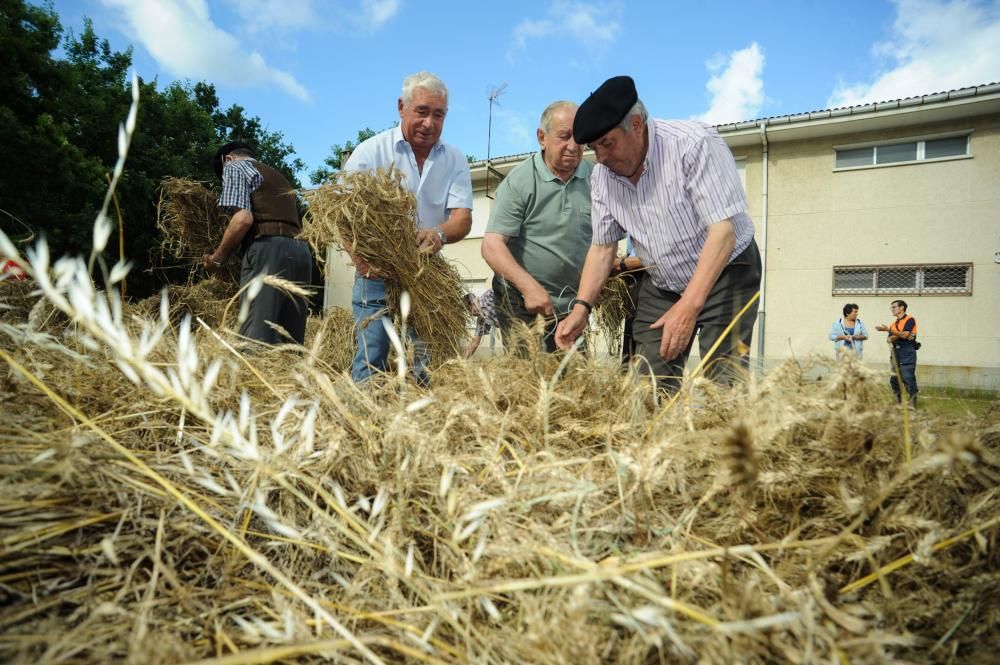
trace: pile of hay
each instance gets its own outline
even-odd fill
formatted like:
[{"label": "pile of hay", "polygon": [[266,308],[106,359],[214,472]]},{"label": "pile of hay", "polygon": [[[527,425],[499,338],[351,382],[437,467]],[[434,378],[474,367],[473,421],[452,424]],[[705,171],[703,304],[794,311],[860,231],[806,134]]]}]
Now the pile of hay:
[{"label": "pile of hay", "polygon": [[358,388],[345,375],[330,372],[311,348],[242,358],[209,333],[148,319],[139,334],[100,314],[102,294],[92,293],[62,313],[76,322],[61,339],[39,338],[14,321],[0,328],[0,465],[0,627],[0,660],[7,662],[256,662],[591,663],[706,662],[992,662],[1000,623],[1000,427],[993,421],[945,423],[895,407],[883,375],[850,361],[831,367],[828,381],[807,380],[807,368],[791,361],[735,390],[691,378],[675,401],[658,401],[647,380],[594,358],[535,355],[447,363],[434,371],[428,390],[398,381]]},{"label": "pile of hay", "polygon": [[[160,200],[157,209],[157,227],[162,234],[161,255],[197,262],[203,255],[213,253],[221,240],[230,216],[219,207],[219,191],[210,188],[203,183],[183,178],[166,177],[161,184]],[[228,270],[224,272],[229,280],[238,277],[238,271]]]},{"label": "pile of hay", "polygon": [[351,311],[340,307],[331,307],[324,311],[322,316],[310,316],[307,321],[305,346],[315,358],[317,363],[321,363],[328,372],[349,372],[357,347],[355,323]]},{"label": "pile of hay", "polygon": [[[229,326],[233,327],[239,310],[237,298],[239,286],[227,279],[209,277],[188,285],[170,285],[166,287],[169,304],[169,319],[175,326],[179,325],[184,316],[201,319],[214,328]],[[140,318],[151,319],[159,315],[162,295],[158,294],[134,304],[133,313]]]},{"label": "pile of hay", "polygon": [[[224,280],[209,278],[189,286],[181,285],[171,285],[167,287],[169,322],[175,327],[181,325],[185,317],[189,317],[200,325],[200,321],[218,333],[234,336],[238,328],[237,321],[239,310],[238,289],[236,285]],[[340,372],[349,370],[357,345],[355,326],[350,310],[340,307],[330,307],[320,316],[309,315],[306,324],[305,345],[315,362],[321,363],[329,372]],[[127,311],[135,319],[142,320],[154,319],[159,316],[162,295],[158,294],[127,307]]]},{"label": "pile of hay", "polygon": [[301,237],[309,242],[316,257],[323,257],[329,244],[339,244],[352,256],[362,258],[392,276],[386,279],[388,308],[399,324],[401,294],[406,290],[411,296],[411,307],[406,323],[430,348],[432,368],[459,355],[464,348],[467,338],[466,322],[468,315],[462,299],[463,290],[461,276],[455,267],[439,255],[419,251],[414,241],[417,230],[417,204],[413,193],[406,189],[401,172],[394,169],[369,172],[337,172],[329,182],[306,194],[308,209]]}]

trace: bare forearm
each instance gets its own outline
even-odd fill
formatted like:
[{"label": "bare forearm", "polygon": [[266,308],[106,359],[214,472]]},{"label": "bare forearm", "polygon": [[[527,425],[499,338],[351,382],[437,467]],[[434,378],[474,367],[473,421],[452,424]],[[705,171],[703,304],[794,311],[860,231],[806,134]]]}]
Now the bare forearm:
[{"label": "bare forearm", "polygon": [[[613,268],[616,257],[616,243],[608,244],[592,244],[589,249],[582,272],[577,298],[593,305],[597,300],[607,278]],[[578,341],[580,335],[587,325],[590,309],[579,303],[575,303],[568,316],[559,323],[555,337],[558,347],[565,350],[572,348]]]},{"label": "bare forearm", "polygon": [[616,256],[616,244],[611,244],[594,244],[590,246],[585,260],[578,292],[578,298],[594,305],[614,265]]},{"label": "bare forearm", "polygon": [[234,253],[253,224],[253,216],[250,210],[244,209],[240,209],[231,217],[226,229],[217,249],[212,255],[215,260],[221,263]]},{"label": "bare forearm", "polygon": [[452,209],[447,220],[437,227],[447,236],[447,242],[452,243],[457,242],[465,238],[471,230],[472,221],[471,210],[464,208]]},{"label": "bare forearm", "polygon": [[694,307],[700,312],[723,269],[727,266],[735,244],[735,233],[731,220],[726,220],[709,226],[708,236],[700,254],[694,273],[682,296],[682,300]]},{"label": "bare forearm", "polygon": [[482,246],[482,255],[484,259],[494,272],[516,288],[523,294],[534,288],[542,288],[540,284],[515,260],[507,245],[507,237],[500,234],[488,233],[484,238]]}]

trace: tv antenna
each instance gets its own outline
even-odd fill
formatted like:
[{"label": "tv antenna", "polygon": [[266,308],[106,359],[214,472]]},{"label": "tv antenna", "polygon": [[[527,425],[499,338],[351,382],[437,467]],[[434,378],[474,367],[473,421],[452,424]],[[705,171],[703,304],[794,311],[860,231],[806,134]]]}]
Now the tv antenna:
[{"label": "tv antenna", "polygon": [[486,178],[486,196],[491,199],[494,198],[490,192],[490,174],[497,176],[498,182],[503,178],[502,174],[493,167],[491,161],[491,145],[492,123],[492,116],[494,105],[499,106],[499,97],[504,94],[509,84],[505,82],[500,85],[493,88],[488,96],[489,102],[488,138],[486,162],[487,171]]}]

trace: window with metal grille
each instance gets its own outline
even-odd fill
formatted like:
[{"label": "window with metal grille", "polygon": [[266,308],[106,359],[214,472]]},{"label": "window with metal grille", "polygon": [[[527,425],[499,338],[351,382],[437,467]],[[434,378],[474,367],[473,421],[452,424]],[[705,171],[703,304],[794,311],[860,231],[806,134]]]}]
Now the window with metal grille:
[{"label": "window with metal grille", "polygon": [[964,157],[970,154],[970,135],[964,134],[957,136],[933,137],[922,139],[913,139],[873,144],[865,146],[853,146],[835,147],[835,169],[860,168]]},{"label": "window with metal grille", "polygon": [[972,263],[958,264],[898,265],[863,266],[835,266],[833,270],[833,295],[859,294],[864,295],[912,294],[924,295],[945,294],[972,295]]}]

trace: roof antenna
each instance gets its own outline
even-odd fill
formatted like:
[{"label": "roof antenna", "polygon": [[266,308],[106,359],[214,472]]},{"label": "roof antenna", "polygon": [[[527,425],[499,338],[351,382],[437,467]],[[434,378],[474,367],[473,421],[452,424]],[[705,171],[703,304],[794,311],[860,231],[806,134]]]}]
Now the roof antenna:
[{"label": "roof antenna", "polygon": [[491,151],[492,115],[494,105],[499,106],[499,98],[507,89],[509,83],[505,82],[500,85],[493,88],[489,95],[489,113],[488,136],[486,163],[487,168],[486,181],[486,195],[489,199],[493,199],[490,189],[490,177],[491,173],[496,176],[498,184],[503,177],[501,173],[493,168],[491,161]]}]

